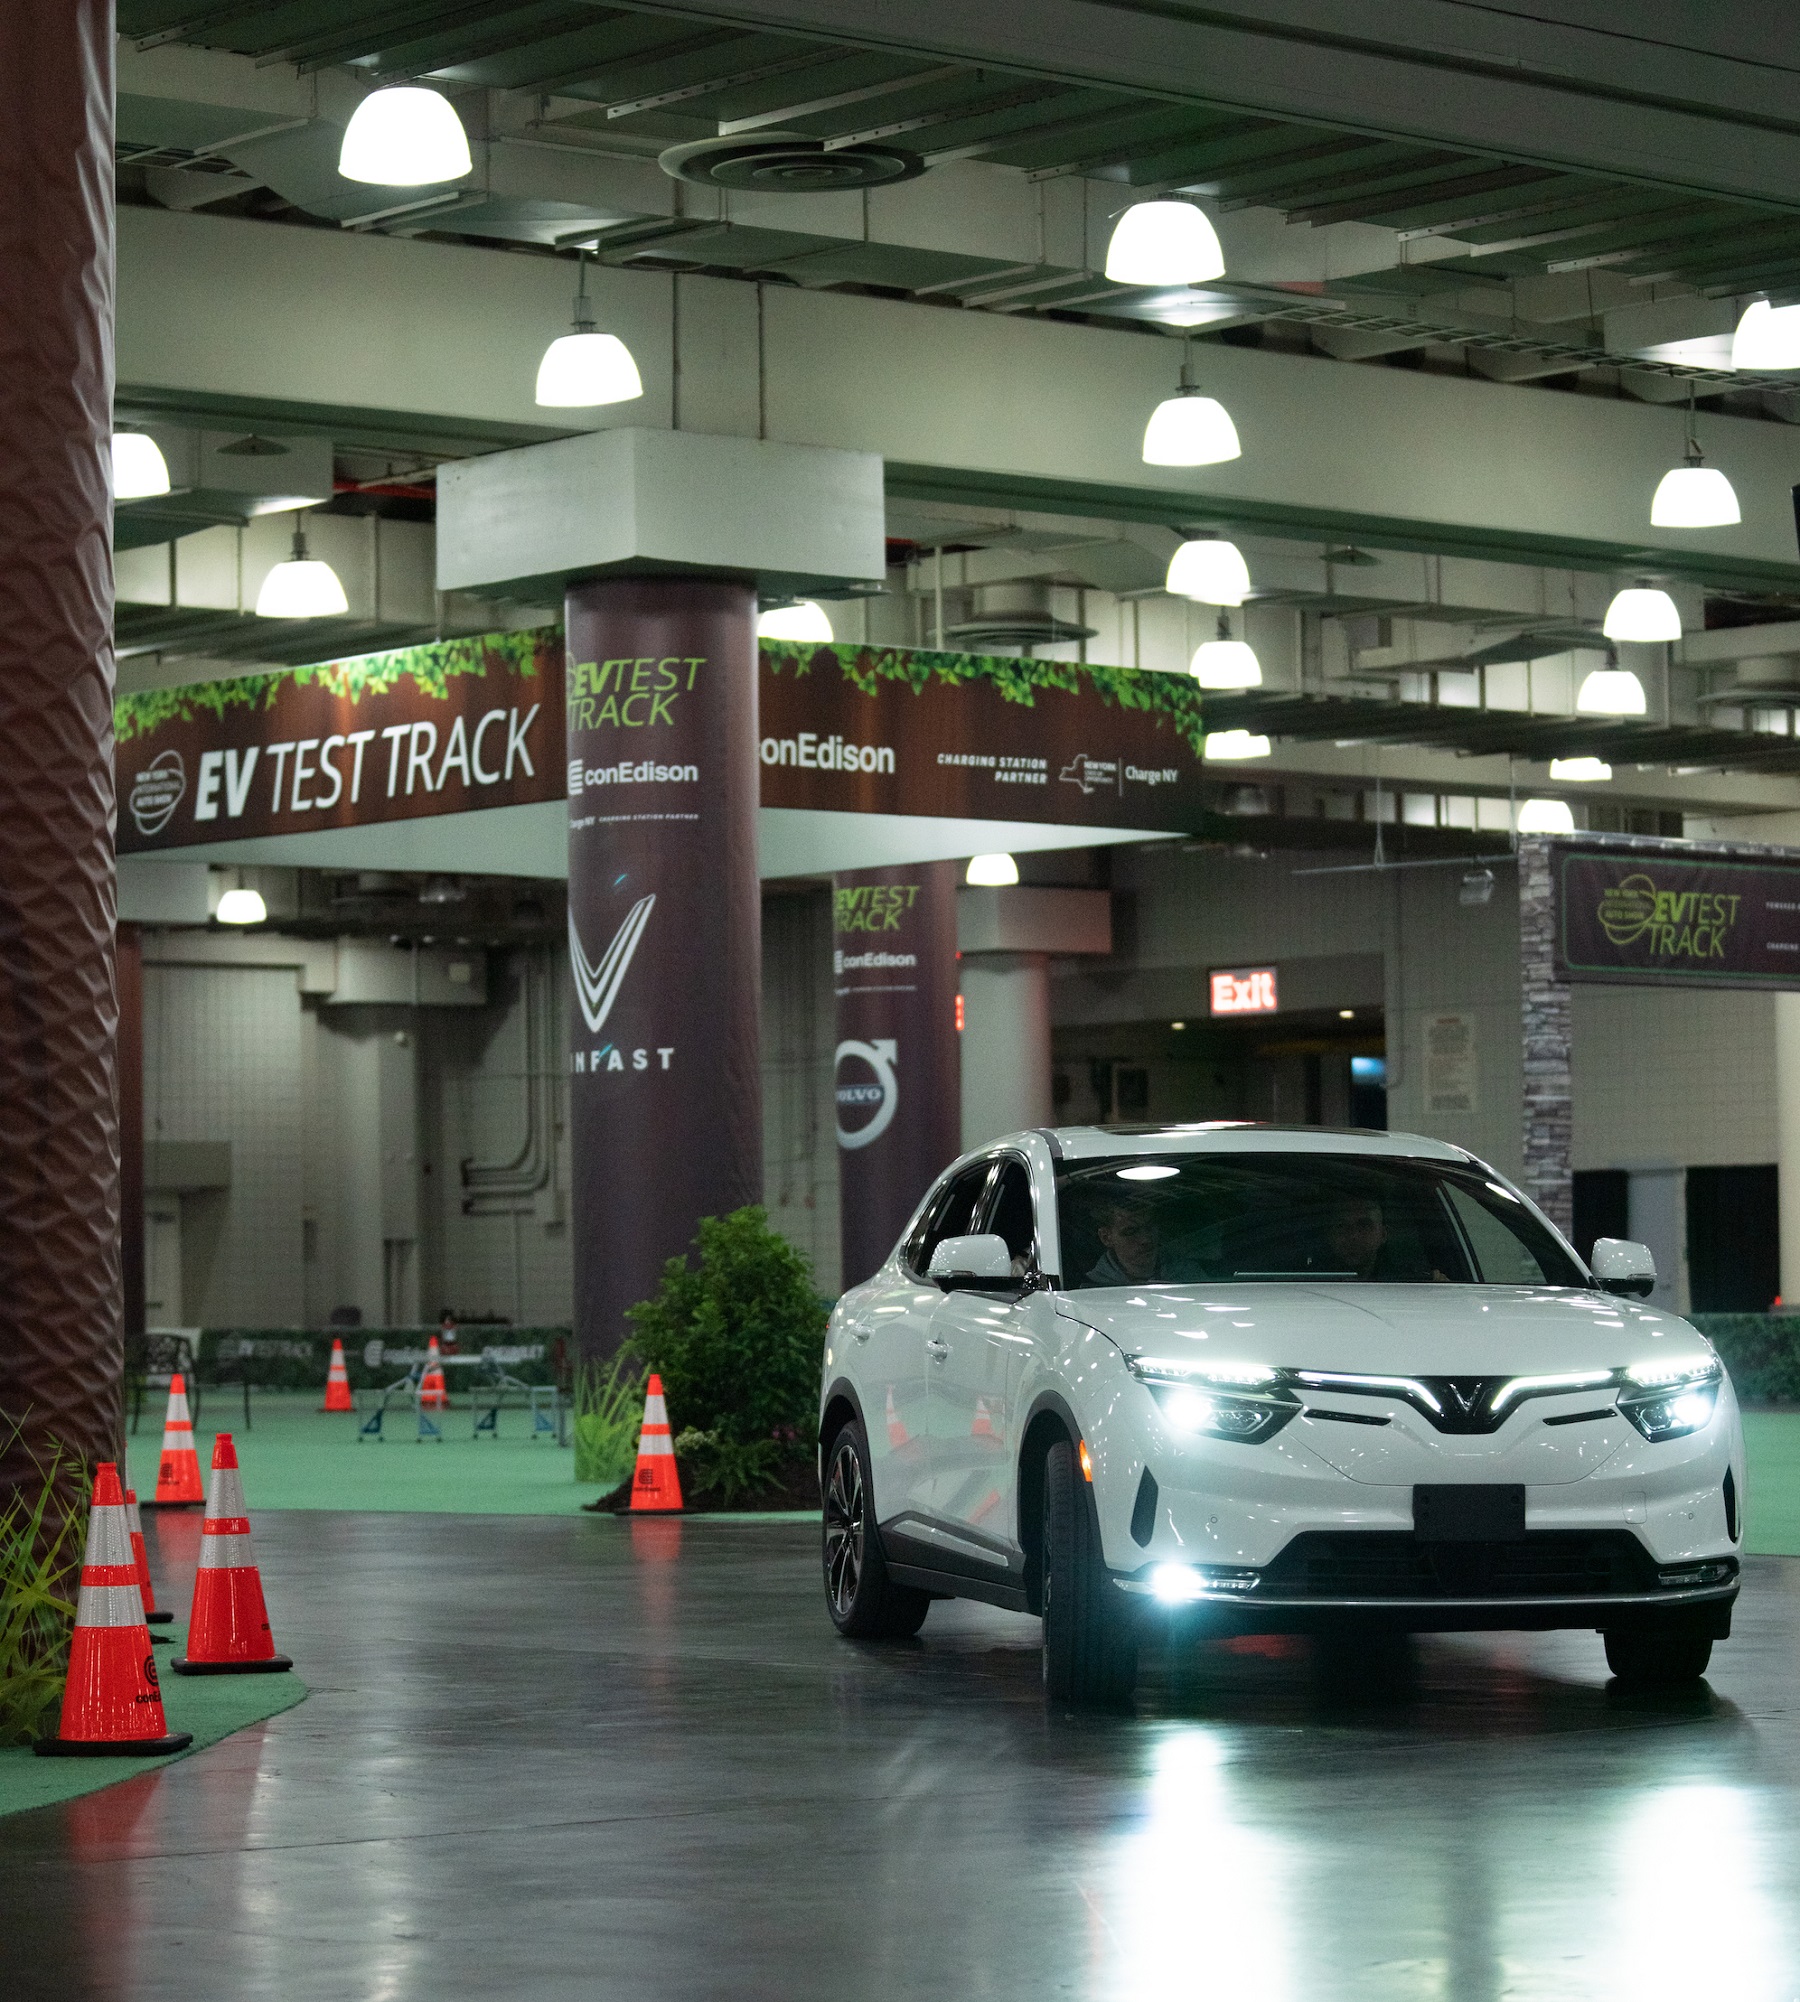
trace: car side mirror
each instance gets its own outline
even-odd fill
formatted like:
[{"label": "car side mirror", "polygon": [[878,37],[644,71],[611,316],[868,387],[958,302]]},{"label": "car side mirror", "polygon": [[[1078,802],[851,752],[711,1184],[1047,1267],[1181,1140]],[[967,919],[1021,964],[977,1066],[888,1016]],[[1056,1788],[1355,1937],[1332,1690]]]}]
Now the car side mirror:
[{"label": "car side mirror", "polygon": [[1600,1290],[1617,1295],[1647,1297],[1654,1291],[1657,1275],[1653,1254],[1646,1245],[1626,1240],[1602,1238],[1595,1241],[1589,1267]]},{"label": "car side mirror", "polygon": [[1006,1241],[995,1233],[947,1237],[933,1251],[926,1276],[944,1290],[985,1289],[1015,1286],[1017,1282]]}]

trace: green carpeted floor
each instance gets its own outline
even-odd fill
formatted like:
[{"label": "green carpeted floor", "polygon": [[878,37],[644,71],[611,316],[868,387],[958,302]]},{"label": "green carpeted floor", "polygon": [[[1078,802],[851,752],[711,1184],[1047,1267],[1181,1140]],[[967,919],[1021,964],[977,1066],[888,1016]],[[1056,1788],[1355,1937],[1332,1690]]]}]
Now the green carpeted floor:
[{"label": "green carpeted floor", "polygon": [[[601,1491],[575,1485],[572,1453],[547,1436],[532,1440],[528,1412],[502,1411],[499,1437],[472,1438],[470,1410],[455,1407],[441,1414],[443,1442],[417,1441],[415,1416],[406,1410],[387,1413],[382,1442],[359,1438],[363,1414],[321,1414],[319,1393],[253,1393],[251,1429],[243,1431],[241,1401],[218,1393],[204,1405],[195,1436],[204,1480],[216,1429],[229,1431],[234,1438],[252,1518],[259,1510],[290,1509],[479,1514],[558,1514],[571,1512]],[[130,1479],[142,1498],[153,1490],[161,1437],[160,1420],[146,1410],[139,1432],[127,1442]]]},{"label": "green carpeted floor", "polygon": [[1758,1554],[1800,1556],[1800,1412],[1775,1412],[1749,1412],[1744,1415],[1747,1457],[1748,1493],[1745,1528],[1747,1549]]},{"label": "green carpeted floor", "polygon": [[[185,1627],[174,1625],[158,1631],[173,1636],[171,1645],[156,1647],[166,1720],[171,1732],[192,1731],[195,1743],[177,1759],[207,1748],[240,1729],[293,1707],[309,1693],[296,1673],[193,1677],[170,1674],[166,1662],[183,1650]],[[173,1763],[172,1758],[40,1758],[27,1747],[0,1749],[0,1816],[69,1800]]]}]

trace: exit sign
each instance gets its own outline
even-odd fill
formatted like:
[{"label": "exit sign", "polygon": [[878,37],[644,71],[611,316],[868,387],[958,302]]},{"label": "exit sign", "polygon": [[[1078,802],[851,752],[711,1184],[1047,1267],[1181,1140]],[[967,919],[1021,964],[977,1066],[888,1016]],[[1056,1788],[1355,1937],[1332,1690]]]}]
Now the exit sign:
[{"label": "exit sign", "polygon": [[1209,983],[1210,1013],[1215,1017],[1277,1012],[1279,1006],[1276,970],[1271,967],[1221,970],[1211,973]]}]

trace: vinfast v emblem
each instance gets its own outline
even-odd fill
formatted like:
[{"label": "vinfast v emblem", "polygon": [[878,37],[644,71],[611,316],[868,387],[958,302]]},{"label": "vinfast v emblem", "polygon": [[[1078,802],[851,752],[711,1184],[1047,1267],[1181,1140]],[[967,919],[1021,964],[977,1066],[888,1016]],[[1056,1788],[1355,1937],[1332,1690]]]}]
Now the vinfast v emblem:
[{"label": "vinfast v emblem", "polygon": [[568,917],[570,958],[580,1012],[590,1032],[598,1035],[607,1020],[639,944],[655,902],[654,894],[645,896],[632,906],[597,965],[588,959],[571,909]]}]

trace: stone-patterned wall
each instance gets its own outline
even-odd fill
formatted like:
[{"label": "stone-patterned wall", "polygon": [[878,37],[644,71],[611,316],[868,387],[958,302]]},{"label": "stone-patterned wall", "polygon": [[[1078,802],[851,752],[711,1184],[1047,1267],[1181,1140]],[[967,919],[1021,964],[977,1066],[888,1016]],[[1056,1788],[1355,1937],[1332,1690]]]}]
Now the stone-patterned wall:
[{"label": "stone-patterned wall", "polygon": [[1572,1000],[1569,982],[1558,976],[1555,958],[1555,912],[1549,839],[1528,837],[1519,842],[1519,916],[1523,1054],[1522,1183],[1527,1192],[1565,1233],[1572,1231]]}]

